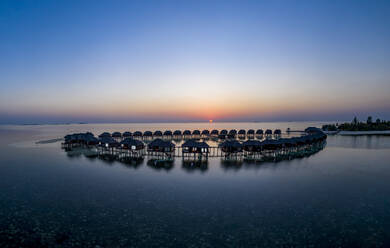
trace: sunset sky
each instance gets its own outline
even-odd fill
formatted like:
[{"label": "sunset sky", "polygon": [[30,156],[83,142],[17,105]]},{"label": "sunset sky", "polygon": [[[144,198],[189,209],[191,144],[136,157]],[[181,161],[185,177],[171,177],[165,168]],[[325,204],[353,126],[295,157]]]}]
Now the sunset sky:
[{"label": "sunset sky", "polygon": [[390,120],[390,1],[19,1],[1,0],[0,5],[0,123],[116,122],[171,121],[254,121],[339,120],[350,120],[355,115],[363,119],[369,114]]}]

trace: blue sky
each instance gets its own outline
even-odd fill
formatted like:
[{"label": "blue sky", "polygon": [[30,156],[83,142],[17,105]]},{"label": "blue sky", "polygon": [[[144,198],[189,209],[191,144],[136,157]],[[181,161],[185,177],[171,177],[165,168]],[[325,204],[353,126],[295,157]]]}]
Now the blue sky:
[{"label": "blue sky", "polygon": [[349,120],[355,115],[363,119],[370,115],[390,119],[390,1],[0,1],[0,85],[0,123],[108,122],[141,121],[201,121],[211,119],[223,121],[257,120],[262,121],[318,120]]}]

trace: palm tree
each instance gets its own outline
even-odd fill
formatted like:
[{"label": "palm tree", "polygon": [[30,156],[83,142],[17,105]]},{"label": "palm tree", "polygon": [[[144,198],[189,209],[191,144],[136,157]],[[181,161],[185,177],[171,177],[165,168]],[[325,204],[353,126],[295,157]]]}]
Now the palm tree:
[{"label": "palm tree", "polygon": [[358,120],[356,116],[355,116],[352,122],[354,124],[352,125],[357,125],[358,124]]}]

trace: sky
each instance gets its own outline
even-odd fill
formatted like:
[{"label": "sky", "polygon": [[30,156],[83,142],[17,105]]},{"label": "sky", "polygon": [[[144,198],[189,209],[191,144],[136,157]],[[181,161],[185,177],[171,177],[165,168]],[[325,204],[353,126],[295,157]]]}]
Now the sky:
[{"label": "sky", "polygon": [[22,1],[1,0],[0,8],[0,123],[117,122],[137,122],[216,121],[314,121],[351,120],[355,115],[364,120],[368,115],[390,120],[390,1],[202,1],[102,1]]}]

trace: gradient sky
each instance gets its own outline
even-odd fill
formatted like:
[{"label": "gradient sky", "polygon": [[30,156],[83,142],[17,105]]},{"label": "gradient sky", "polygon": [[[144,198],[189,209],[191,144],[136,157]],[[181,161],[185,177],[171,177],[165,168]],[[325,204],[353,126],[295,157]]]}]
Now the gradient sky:
[{"label": "gradient sky", "polygon": [[390,119],[390,1],[99,1],[11,1],[1,0],[0,8],[0,123],[110,122],[141,121],[201,121],[211,119],[222,121],[243,121],[350,120],[355,115],[362,119],[371,114],[375,117]]}]

